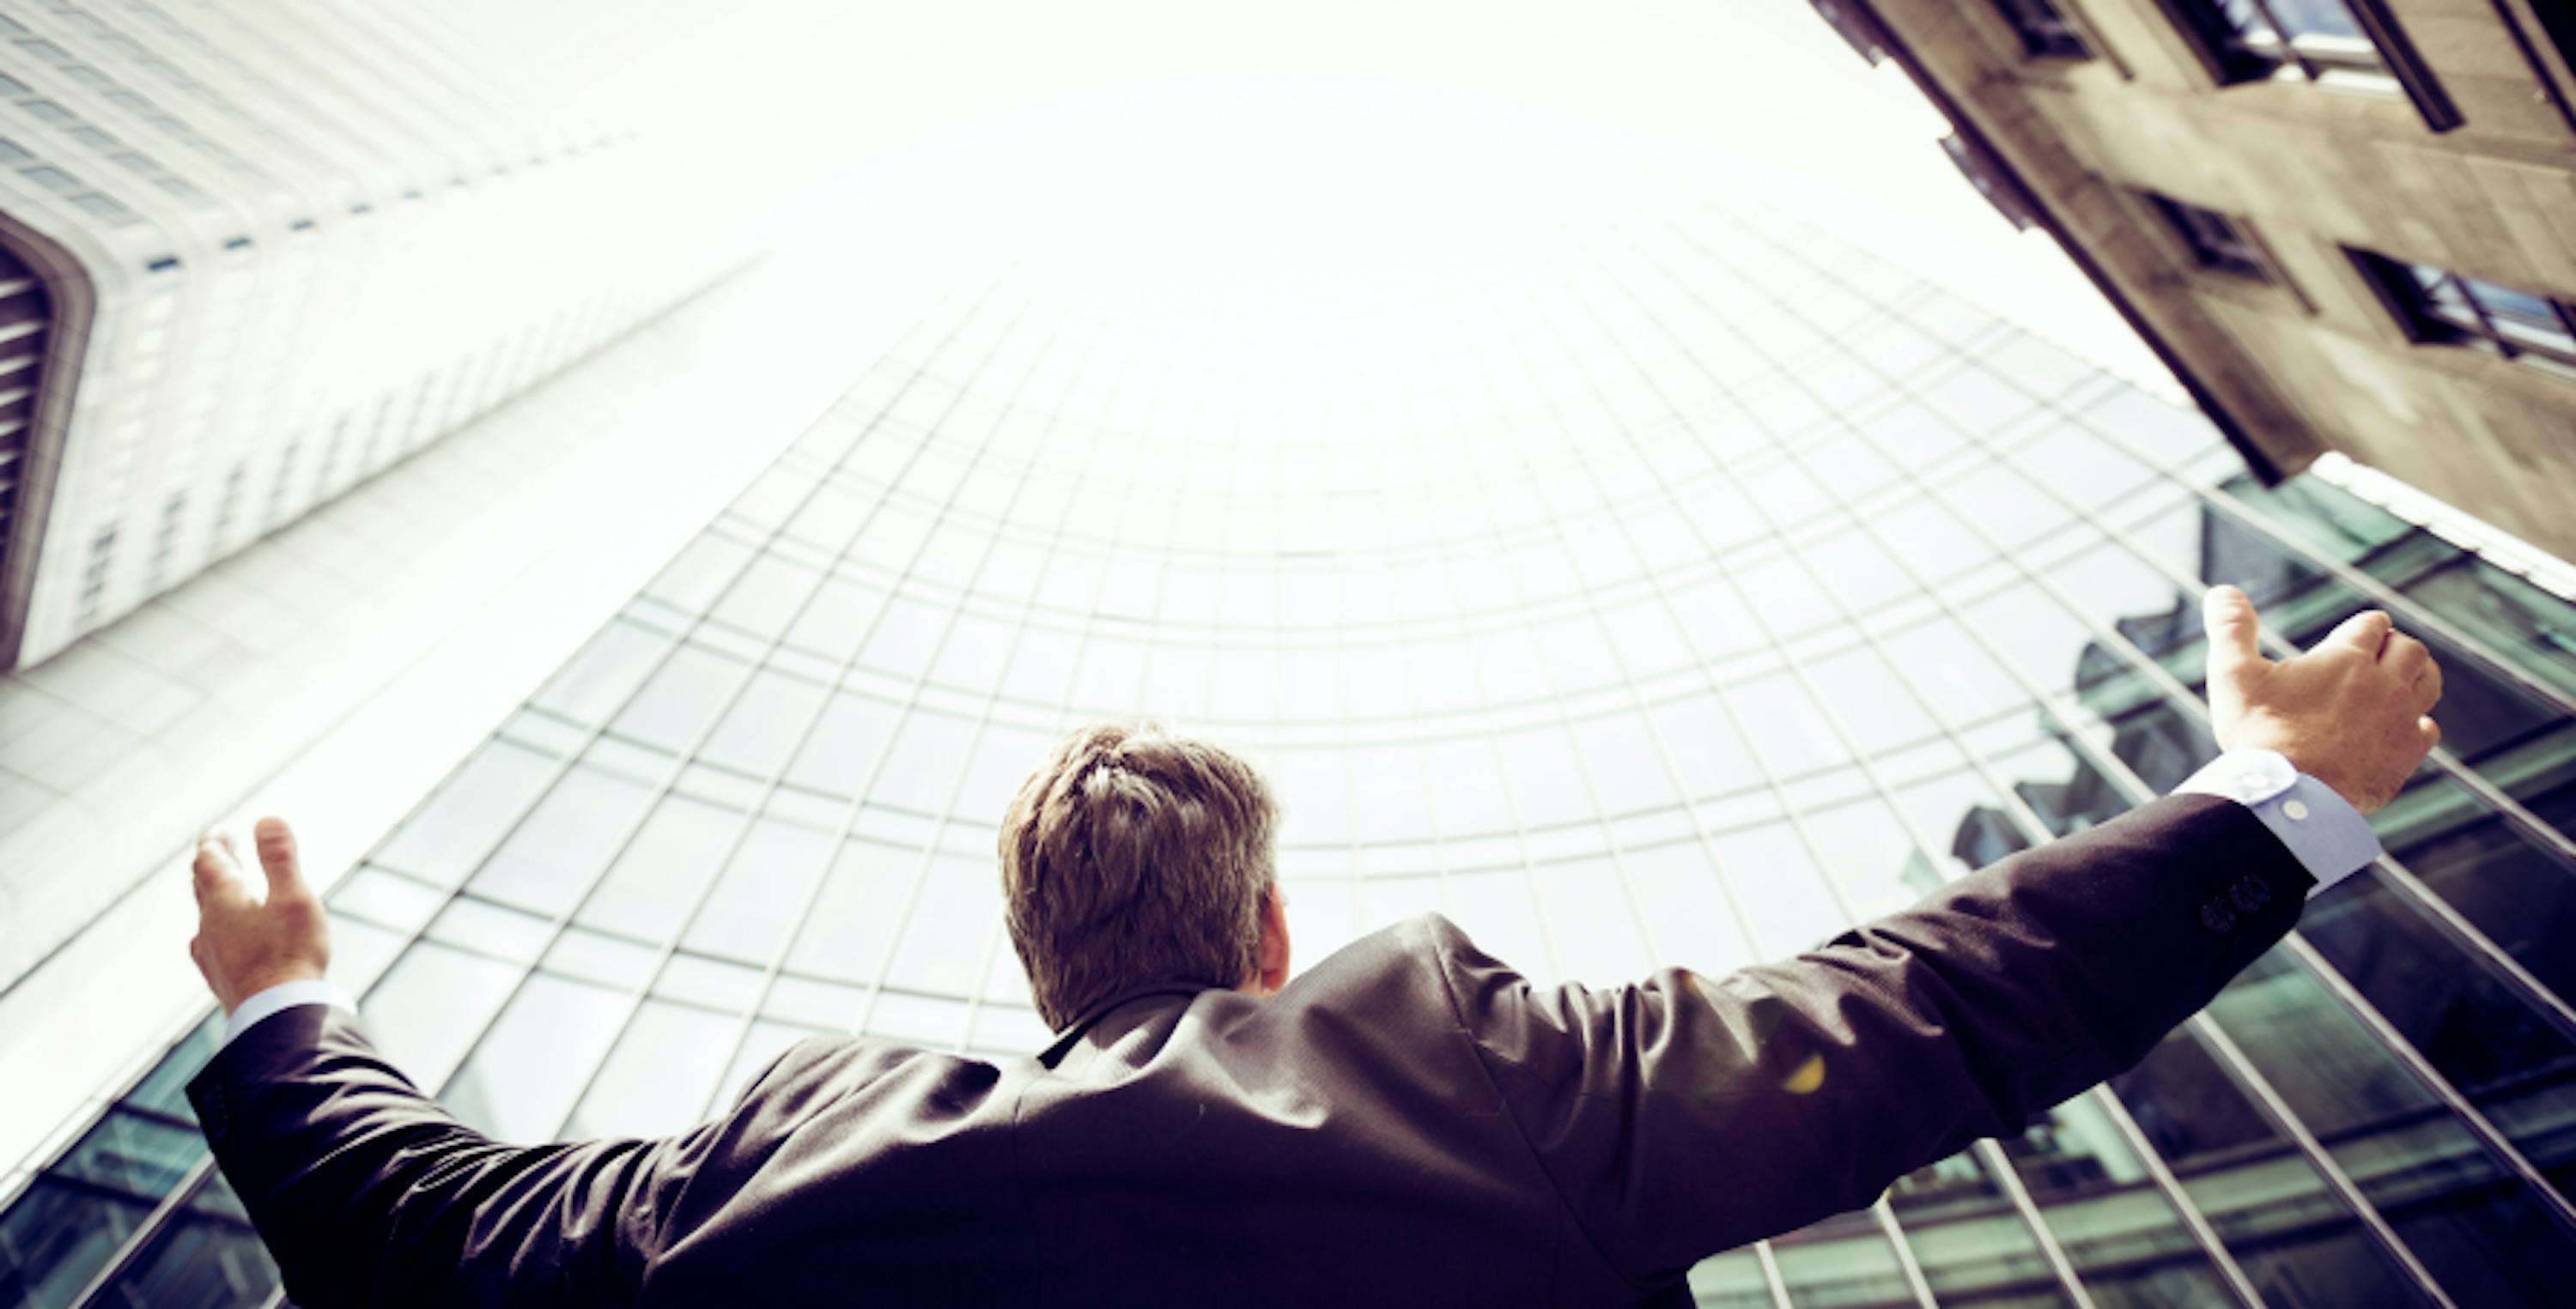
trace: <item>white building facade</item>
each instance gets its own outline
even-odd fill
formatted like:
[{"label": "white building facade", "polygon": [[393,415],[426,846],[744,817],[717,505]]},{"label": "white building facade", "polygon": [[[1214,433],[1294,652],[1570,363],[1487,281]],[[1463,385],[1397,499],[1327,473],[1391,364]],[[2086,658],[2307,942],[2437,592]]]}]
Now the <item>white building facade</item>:
[{"label": "white building facade", "polygon": [[705,165],[705,141],[663,125],[666,72],[706,31],[696,12],[612,25],[613,5],[375,10],[301,3],[251,17],[219,5],[92,2],[14,5],[0,15],[0,257],[0,459],[6,459],[6,556],[0,556],[0,666],[35,663],[464,423],[748,258],[744,226],[780,192]]}]

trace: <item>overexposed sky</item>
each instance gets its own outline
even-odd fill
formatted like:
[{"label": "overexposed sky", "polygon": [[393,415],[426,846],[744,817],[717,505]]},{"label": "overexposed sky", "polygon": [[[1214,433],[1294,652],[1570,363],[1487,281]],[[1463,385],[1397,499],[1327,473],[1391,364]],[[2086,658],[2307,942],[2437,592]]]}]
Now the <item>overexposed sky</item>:
[{"label": "overexposed sky", "polygon": [[1124,224],[1177,267],[1247,269],[1235,252],[1265,251],[1278,290],[1331,266],[1353,277],[1397,276],[1506,249],[1516,228],[1684,199],[1749,192],[1797,210],[2170,396],[2172,382],[2045,235],[2014,233],[1960,177],[1935,144],[1947,126],[1892,65],[1870,69],[1800,0],[1315,0],[1273,5],[1137,0],[1080,4],[958,0],[938,5],[821,5],[782,59],[772,41],[721,80],[773,78],[794,108],[730,149],[855,166],[802,213],[804,235],[847,247],[854,259],[906,248],[916,269],[953,253],[961,273],[1029,233]]}]

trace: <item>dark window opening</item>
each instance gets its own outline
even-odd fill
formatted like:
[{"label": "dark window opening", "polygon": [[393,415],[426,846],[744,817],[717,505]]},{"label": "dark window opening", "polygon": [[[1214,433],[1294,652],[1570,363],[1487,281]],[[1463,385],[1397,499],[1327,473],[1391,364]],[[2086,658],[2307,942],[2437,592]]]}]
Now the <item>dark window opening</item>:
[{"label": "dark window opening", "polygon": [[2572,65],[2576,65],[2576,0],[2534,0],[2530,7],[2551,40],[2558,48],[2563,58]]},{"label": "dark window opening", "polygon": [[2161,0],[2178,25],[2195,38],[2214,76],[2228,85],[2294,74],[2307,80],[2402,90],[2434,131],[2448,131],[2465,121],[2401,31],[2383,0]]},{"label": "dark window opening", "polygon": [[2035,57],[2091,58],[2091,53],[2081,35],[2052,0],[1995,0],[1996,6],[2021,39],[2028,54]]},{"label": "dark window opening", "polygon": [[2236,220],[2217,212],[2149,192],[2147,197],[2188,248],[2199,266],[2266,283],[2274,280],[2269,264],[2253,235]]},{"label": "dark window opening", "polygon": [[2401,261],[2367,251],[2353,255],[2411,338],[2422,343],[2463,345],[2490,350],[2508,359],[2544,366],[2553,371],[2576,370],[2576,297],[2554,296],[2471,277],[2431,265]]},{"label": "dark window opening", "polygon": [[2176,0],[2192,27],[2215,51],[2228,81],[2267,79],[2287,67],[2317,81],[2336,71],[2382,75],[2385,69],[2373,41],[2344,0]]}]

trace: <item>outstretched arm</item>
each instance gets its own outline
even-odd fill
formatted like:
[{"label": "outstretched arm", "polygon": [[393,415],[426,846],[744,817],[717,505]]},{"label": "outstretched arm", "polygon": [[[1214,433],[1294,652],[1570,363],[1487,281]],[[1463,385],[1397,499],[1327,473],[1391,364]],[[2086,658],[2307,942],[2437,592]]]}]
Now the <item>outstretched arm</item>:
[{"label": "outstretched arm", "polygon": [[[1537,1157],[1593,1245],[1643,1290],[1677,1278],[1699,1257],[1870,1202],[1895,1178],[1983,1137],[2019,1130],[2034,1114],[2131,1065],[2288,931],[2316,883],[2352,870],[2307,865],[2304,839],[2287,844],[2251,795],[2179,794],[1961,879],[1910,909],[1864,925],[1794,959],[1712,979],[1673,968],[1636,987],[1538,990],[1458,938],[1443,953],[1450,993]],[[2225,587],[2209,596],[2214,720],[2222,746],[2279,752],[2301,773],[2331,787],[2335,814],[2295,810],[2290,823],[2348,823],[2391,798],[2437,736],[2426,717],[2440,682],[2422,645],[2392,632],[2384,614],[2357,616],[2301,659],[2270,665],[2256,651],[2253,613],[2241,593]]]},{"label": "outstretched arm", "polygon": [[[217,1161],[282,1270],[289,1297],[312,1309],[359,1305],[581,1303],[627,1299],[660,1238],[656,1215],[671,1211],[659,1192],[687,1181],[699,1163],[734,1145],[737,1124],[725,1119],[677,1138],[518,1146],[495,1143],[451,1116],[376,1053],[347,1014],[319,1003],[294,1003],[238,1028],[188,1089]],[[257,898],[223,837],[202,843],[194,872],[202,922],[191,951],[226,1013],[248,1018],[264,1001],[320,980],[330,958],[324,914],[297,867],[294,841],[283,821],[262,819],[256,837],[266,892]]]}]

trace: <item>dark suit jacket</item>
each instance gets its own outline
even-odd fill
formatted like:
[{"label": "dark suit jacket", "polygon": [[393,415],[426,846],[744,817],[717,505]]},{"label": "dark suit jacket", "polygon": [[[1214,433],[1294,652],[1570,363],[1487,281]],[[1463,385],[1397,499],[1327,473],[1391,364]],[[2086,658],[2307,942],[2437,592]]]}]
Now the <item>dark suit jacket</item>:
[{"label": "dark suit jacket", "polygon": [[1143,988],[1097,1008],[1042,1057],[997,1064],[845,1037],[794,1045],[719,1120],[672,1138],[510,1147],[460,1125],[377,1056],[348,1016],[313,1006],[268,1019],[221,1052],[189,1089],[215,1152],[301,1304],[776,1304],[1251,1305],[1688,1303],[1677,1283],[1696,1259],[1872,1201],[1892,1179],[2037,1113],[2134,1062],[2290,927],[2313,880],[2250,812],[2227,800],[2179,796],[1963,879],[1921,903],[1788,961],[1714,979],[1668,969],[1633,987],[1536,989],[1436,916],[1405,922],[1337,952],[1269,1000],[1184,984]]}]

